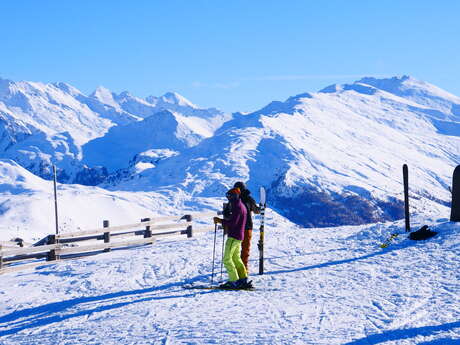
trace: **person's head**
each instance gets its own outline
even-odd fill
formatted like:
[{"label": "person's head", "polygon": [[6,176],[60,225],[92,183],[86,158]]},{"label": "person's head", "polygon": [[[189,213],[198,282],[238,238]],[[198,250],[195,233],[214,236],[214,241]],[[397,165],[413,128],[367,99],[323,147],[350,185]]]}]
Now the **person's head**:
[{"label": "person's head", "polygon": [[241,192],[246,189],[246,187],[244,183],[244,182],[239,181],[234,184],[234,188],[236,188],[240,189]]},{"label": "person's head", "polygon": [[239,188],[231,188],[226,194],[227,199],[230,201],[236,200],[239,199],[241,192]]}]

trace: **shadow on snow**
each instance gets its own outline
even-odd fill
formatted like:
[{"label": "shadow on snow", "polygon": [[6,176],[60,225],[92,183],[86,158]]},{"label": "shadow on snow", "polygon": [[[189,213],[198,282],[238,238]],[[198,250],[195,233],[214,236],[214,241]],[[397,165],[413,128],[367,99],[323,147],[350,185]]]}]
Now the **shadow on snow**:
[{"label": "shadow on snow", "polygon": [[407,242],[403,244],[396,244],[392,245],[392,247],[384,249],[368,254],[357,257],[335,261],[331,261],[314,265],[297,268],[280,270],[274,271],[270,271],[264,272],[264,274],[271,275],[289,273],[304,271],[338,265],[350,263],[357,261],[363,260],[381,255],[386,254],[392,251],[401,249],[402,247],[406,248],[407,247],[414,246],[416,243]]},{"label": "shadow on snow", "polygon": [[[89,315],[96,312],[102,312],[126,306],[132,304],[152,301],[196,296],[196,292],[187,294],[170,295],[162,296],[154,295],[144,296],[142,295],[153,293],[160,291],[183,286],[184,282],[176,282],[154,287],[129,291],[123,291],[105,294],[97,296],[83,297],[48,304],[16,311],[4,316],[0,316],[0,328],[4,328],[0,332],[0,337],[2,336],[14,334],[26,329],[45,326],[57,322],[61,322],[68,319]],[[109,302],[110,304],[98,305],[80,310],[71,311],[71,309],[87,303]],[[195,283],[206,276],[198,276],[190,281]],[[128,298],[135,297],[133,299],[117,302],[118,299]],[[216,291],[204,291],[200,294],[212,293]],[[111,304],[110,300],[113,300]]]},{"label": "shadow on snow", "polygon": [[[435,333],[449,331],[460,327],[460,320],[459,321],[453,322],[435,326],[427,326],[414,328],[391,330],[368,336],[367,337],[349,342],[343,345],[366,345],[377,344],[389,341],[393,341],[412,338],[418,336],[429,336]],[[445,345],[454,344],[459,344],[459,340],[449,339],[444,338],[439,340],[428,341],[420,344],[433,345],[441,344]]]}]

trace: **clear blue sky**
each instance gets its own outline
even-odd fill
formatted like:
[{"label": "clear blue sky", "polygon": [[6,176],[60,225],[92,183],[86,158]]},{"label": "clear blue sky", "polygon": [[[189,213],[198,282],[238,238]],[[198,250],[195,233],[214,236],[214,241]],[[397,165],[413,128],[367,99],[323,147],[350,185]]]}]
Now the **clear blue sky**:
[{"label": "clear blue sky", "polygon": [[460,96],[460,1],[389,0],[321,1],[194,0],[137,1],[71,0],[6,0],[0,2],[0,78],[49,82],[64,81],[89,94],[100,84],[116,92],[127,90],[136,96],[160,95],[168,91],[176,91],[200,106],[214,106],[227,111],[249,111],[258,109],[273,100],[283,100],[292,95],[317,90],[330,84],[353,81],[363,76],[387,76],[407,74],[432,83]]}]

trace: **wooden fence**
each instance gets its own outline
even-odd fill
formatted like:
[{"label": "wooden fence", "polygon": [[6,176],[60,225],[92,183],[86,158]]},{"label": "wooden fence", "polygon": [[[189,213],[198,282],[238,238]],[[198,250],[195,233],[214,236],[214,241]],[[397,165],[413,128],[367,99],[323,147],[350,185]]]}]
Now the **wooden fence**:
[{"label": "wooden fence", "polygon": [[33,246],[20,248],[11,246],[0,246],[0,273],[12,272],[43,265],[52,261],[68,259],[97,254],[110,251],[115,248],[126,248],[135,246],[153,244],[157,239],[175,236],[185,235],[189,238],[193,237],[196,233],[212,231],[214,226],[197,227],[193,225],[193,219],[216,216],[217,212],[204,212],[181,216],[172,216],[152,218],[144,218],[138,223],[119,226],[110,226],[109,221],[105,220],[102,228],[83,231],[64,233],[57,235],[49,235]]}]

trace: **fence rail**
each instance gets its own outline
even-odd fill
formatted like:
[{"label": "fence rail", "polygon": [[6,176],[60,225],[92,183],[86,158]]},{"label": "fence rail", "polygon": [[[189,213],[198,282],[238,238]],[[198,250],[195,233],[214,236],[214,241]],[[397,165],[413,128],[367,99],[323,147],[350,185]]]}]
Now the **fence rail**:
[{"label": "fence rail", "polygon": [[[195,234],[214,230],[213,226],[207,226],[195,228],[193,224],[194,219],[214,216],[218,212],[211,212],[193,213],[180,216],[171,216],[152,218],[144,218],[139,223],[117,226],[109,226],[109,221],[105,220],[102,228],[83,231],[64,233],[56,235],[49,235],[40,241],[34,246],[21,248],[10,246],[2,246],[0,241],[0,274],[31,268],[51,263],[56,261],[97,254],[115,249],[127,248],[135,246],[153,244],[157,239],[185,235],[190,239]],[[175,221],[174,223],[160,224],[169,221]],[[140,236],[144,238],[135,238]]]}]

